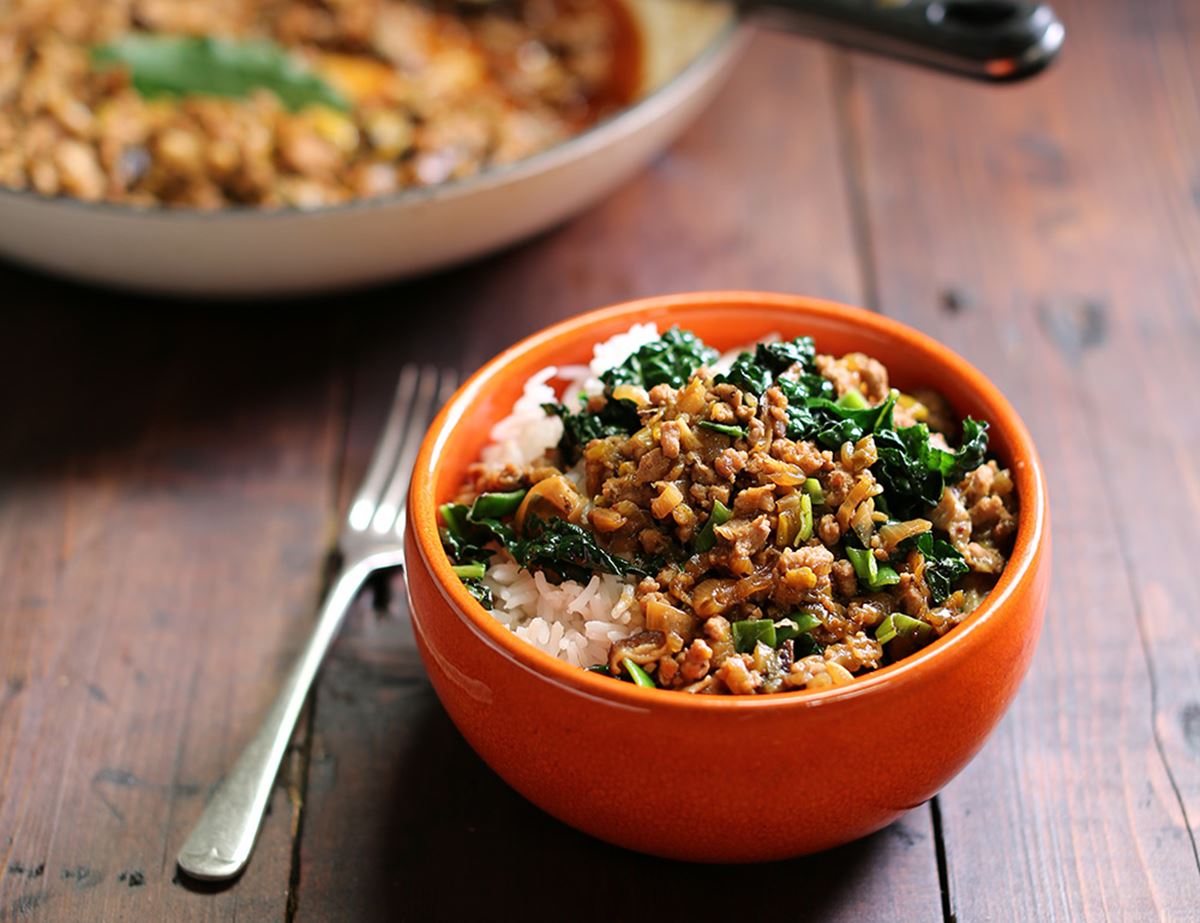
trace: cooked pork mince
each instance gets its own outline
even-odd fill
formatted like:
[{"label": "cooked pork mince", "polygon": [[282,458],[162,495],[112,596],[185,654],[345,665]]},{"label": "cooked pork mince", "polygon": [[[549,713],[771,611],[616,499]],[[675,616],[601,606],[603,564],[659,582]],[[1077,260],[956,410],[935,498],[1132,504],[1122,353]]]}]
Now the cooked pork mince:
[{"label": "cooked pork mince", "polygon": [[[443,541],[457,573],[481,602],[521,637],[579,666],[639,685],[704,694],[750,694],[833,687],[906,656],[948,632],[978,605],[1003,570],[1016,531],[1017,498],[1009,471],[987,457],[987,423],[968,418],[959,423],[946,401],[930,391],[902,393],[891,386],[886,366],[866,354],[818,355],[810,338],[760,343],[729,363],[687,331],[672,329],[661,336],[642,330],[639,343],[602,344],[584,377],[550,370],[532,383],[511,417],[497,427],[483,463],[475,465],[456,502],[441,507]],[[561,399],[532,406],[552,373],[571,382]],[[555,445],[528,448],[555,432]]]},{"label": "cooked pork mince", "polygon": [[315,207],[458,179],[528,156],[567,138],[631,99],[638,77],[636,36],[627,14],[616,0],[509,0],[480,4],[425,0],[1,0],[0,5],[0,186],[96,201],[209,209],[239,205]]}]

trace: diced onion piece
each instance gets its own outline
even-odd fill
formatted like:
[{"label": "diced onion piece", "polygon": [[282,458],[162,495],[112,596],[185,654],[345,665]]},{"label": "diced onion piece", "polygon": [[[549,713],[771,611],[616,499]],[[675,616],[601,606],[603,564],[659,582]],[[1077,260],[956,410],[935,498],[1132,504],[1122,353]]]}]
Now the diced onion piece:
[{"label": "diced onion piece", "polygon": [[683,500],[683,496],[677,485],[672,482],[666,482],[661,488],[659,494],[650,503],[651,512],[657,518],[662,519],[667,517]]},{"label": "diced onion piece", "polygon": [[927,520],[918,518],[900,522],[891,522],[881,527],[878,531],[883,550],[890,556],[903,541],[913,536],[932,530],[932,523]]},{"label": "diced onion piece", "polygon": [[612,397],[617,400],[626,400],[631,402],[640,408],[645,407],[649,405],[649,395],[645,388],[638,385],[628,384],[619,384],[612,390]]},{"label": "diced onion piece", "polygon": [[567,478],[561,475],[554,475],[538,482],[529,489],[515,515],[515,525],[518,532],[523,531],[525,521],[531,514],[544,518],[548,516],[560,518],[576,522],[580,519],[586,502]]}]

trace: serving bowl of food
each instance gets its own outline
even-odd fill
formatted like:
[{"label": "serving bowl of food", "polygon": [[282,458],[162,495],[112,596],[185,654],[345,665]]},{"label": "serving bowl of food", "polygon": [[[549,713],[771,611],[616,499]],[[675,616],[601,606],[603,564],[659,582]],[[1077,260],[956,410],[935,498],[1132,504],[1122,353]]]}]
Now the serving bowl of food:
[{"label": "serving bowl of food", "polygon": [[549,814],[607,841],[656,855],[698,861],[765,861],[824,849],[878,830],[936,793],[975,755],[1015,694],[1039,635],[1049,576],[1049,522],[1044,480],[1032,439],[1009,403],[983,375],[948,349],[909,327],[868,312],[812,299],[753,293],[707,293],[649,299],[583,314],[526,339],[487,364],[449,401],[426,436],[412,480],[406,538],[406,573],[417,640],[435,690],[466,739],[501,777]]},{"label": "serving bowl of food", "polygon": [[16,1],[0,26],[0,254],[31,265],[96,282],[147,290],[204,295],[286,294],[362,284],[444,266],[533,234],[607,193],[674,138],[716,89],[739,43],[731,9],[709,0],[524,0],[477,4],[386,0],[358,3],[263,3],[259,0],[74,4]]}]

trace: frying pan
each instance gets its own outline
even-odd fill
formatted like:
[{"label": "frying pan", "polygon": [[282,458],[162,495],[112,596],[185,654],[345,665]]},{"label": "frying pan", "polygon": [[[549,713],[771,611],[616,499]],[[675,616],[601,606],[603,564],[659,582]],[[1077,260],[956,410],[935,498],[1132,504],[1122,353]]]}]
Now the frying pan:
[{"label": "frying pan", "polygon": [[[0,189],[0,255],[37,268],[91,282],[144,291],[197,296],[273,296],[348,288],[429,271],[489,252],[548,228],[607,194],[669,144],[697,114],[718,88],[746,37],[736,8],[711,0],[625,0],[642,40],[642,84],[632,105],[565,142],[516,163],[491,169],[467,179],[314,210],[233,208],[210,212],[133,207],[42,196],[32,192]],[[746,0],[741,11],[764,10],[826,38],[987,79],[1012,79],[1036,71],[1058,52],[1063,29],[1046,4],[967,0],[916,3],[903,0]]]}]

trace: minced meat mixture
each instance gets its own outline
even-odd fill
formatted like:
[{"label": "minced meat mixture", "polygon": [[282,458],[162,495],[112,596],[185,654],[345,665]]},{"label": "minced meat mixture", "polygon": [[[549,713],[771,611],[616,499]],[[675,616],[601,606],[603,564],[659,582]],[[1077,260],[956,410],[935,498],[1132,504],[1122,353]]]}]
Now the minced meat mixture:
[{"label": "minced meat mixture", "polygon": [[502,546],[521,564],[557,580],[610,571],[635,582],[645,629],[612,645],[607,663],[594,668],[623,680],[693,693],[748,694],[837,686],[914,651],[952,629],[977,605],[1003,569],[1016,530],[1017,498],[1009,472],[986,457],[986,424],[968,419],[959,424],[944,400],[929,392],[907,395],[891,389],[885,366],[860,352],[838,358],[817,354],[810,339],[760,345],[721,375],[708,370],[716,355],[687,332],[674,330],[605,376],[604,389],[577,412],[549,405],[564,421],[563,442],[533,466],[475,470],[458,503],[445,508],[447,549],[460,565]]},{"label": "minced meat mixture", "polygon": [[574,135],[610,110],[628,102],[637,78],[636,39],[626,13],[612,0],[507,0],[478,4],[425,0],[0,0],[0,186],[96,201],[209,209],[234,205],[315,207],[458,179],[529,155]]}]

